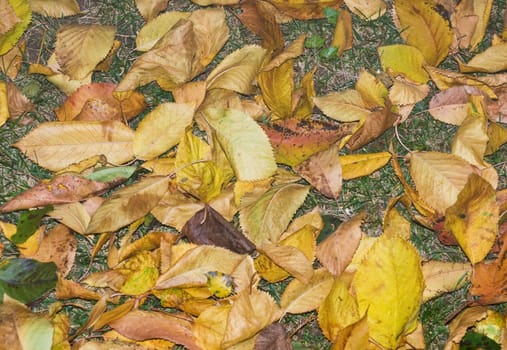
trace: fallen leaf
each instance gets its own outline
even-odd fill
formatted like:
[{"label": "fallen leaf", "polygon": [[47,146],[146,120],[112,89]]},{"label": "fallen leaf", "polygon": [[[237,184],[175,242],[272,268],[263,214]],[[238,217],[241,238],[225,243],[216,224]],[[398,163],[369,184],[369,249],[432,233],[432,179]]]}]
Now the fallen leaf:
[{"label": "fallen leaf", "polygon": [[341,193],[342,181],[342,172],[341,163],[338,156],[339,148],[335,145],[333,145],[327,149],[313,155],[305,161],[297,165],[294,170],[298,173],[320,192],[327,197],[337,199]]},{"label": "fallen leaf", "polygon": [[218,246],[226,248],[240,254],[249,254],[255,250],[255,246],[229,222],[225,220],[222,216],[211,207],[205,204],[205,207],[197,212],[183,227],[181,231],[192,243],[204,245],[205,244]]},{"label": "fallen leaf", "polygon": [[384,15],[386,11],[387,7],[386,3],[382,0],[343,0],[349,10],[356,15],[361,17],[367,20],[374,20]]},{"label": "fallen leaf", "polygon": [[449,88],[434,95],[430,100],[429,109],[430,114],[436,119],[454,125],[460,125],[466,117],[469,111],[468,103],[470,95],[484,95],[486,94],[476,87],[465,85],[457,85]]},{"label": "fallen leaf", "polygon": [[368,115],[359,129],[352,134],[346,143],[347,148],[353,151],[362,147],[382,135],[387,130],[392,127],[397,120],[397,116],[387,108],[372,112]]},{"label": "fallen leaf", "polygon": [[297,210],[302,204],[307,195],[310,187],[298,184],[290,184],[275,187],[265,193],[256,201],[240,210],[240,222],[245,234],[252,242],[258,246],[266,240],[276,244]]},{"label": "fallen leaf", "polygon": [[422,268],[425,284],[423,295],[423,301],[427,301],[443,294],[454,291],[464,286],[470,281],[470,277],[472,273],[472,265],[468,263],[446,262],[442,261],[431,260],[422,263]]},{"label": "fallen leaf", "polygon": [[489,183],[477,174],[470,174],[466,183],[458,195],[455,203],[446,209],[445,214],[445,228],[455,236],[459,244],[472,264],[478,263],[484,259],[494,245],[498,233],[499,207],[496,201],[496,195],[494,190]]},{"label": "fallen leaf", "polygon": [[[171,11],[163,13],[148,21],[139,31],[136,37],[136,50],[144,52],[151,50],[164,35],[173,28],[178,21],[182,19],[187,19],[191,16],[191,12]],[[154,5],[151,1],[149,5]]]},{"label": "fallen leaf", "polygon": [[20,0],[13,1],[3,1],[1,11],[3,15],[11,16],[12,20],[9,22],[5,19],[7,24],[2,31],[2,35],[0,35],[0,56],[4,55],[14,47],[31,22],[32,14],[30,6],[28,1]]},{"label": "fallen leaf", "polygon": [[370,337],[383,346],[390,348],[397,348],[403,341],[403,336],[414,331],[417,326],[417,316],[422,297],[424,283],[423,276],[420,266],[420,258],[415,248],[403,238],[392,236],[381,236],[373,245],[358,267],[354,277],[353,283],[361,316],[367,313],[368,323],[370,331]]},{"label": "fallen leaf", "polygon": [[429,3],[423,2],[415,2],[408,0],[397,0],[394,2],[395,16],[395,23],[398,29],[401,30],[401,36],[406,40],[408,44],[418,48],[424,57],[426,62],[433,66],[437,66],[447,57],[453,38],[452,33],[447,23],[444,19]]},{"label": "fallen leaf", "polygon": [[476,55],[466,64],[458,61],[460,71],[465,73],[472,72],[478,72],[495,73],[507,69],[507,64],[505,61],[507,57],[507,43],[501,43],[491,46],[484,51]]},{"label": "fallen leaf", "polygon": [[104,154],[110,163],[123,163],[133,158],[132,144],[134,135],[133,131],[122,123],[117,121],[99,122],[86,122],[75,121],[71,122],[47,122],[41,124],[13,145],[22,151],[31,159],[41,166],[54,171],[59,170],[71,164],[99,154]]},{"label": "fallen leaf", "polygon": [[115,231],[122,227],[127,225],[149,213],[157,204],[166,192],[168,187],[169,178],[165,177],[157,177],[147,177],[140,181],[132,185],[123,188],[117,191],[102,204],[92,216],[89,224],[86,230],[86,234],[93,233],[98,233],[111,231]]},{"label": "fallen leaf", "polygon": [[451,19],[453,26],[457,32],[457,36],[459,40],[459,44],[460,48],[467,49],[474,51],[479,43],[483,40],[489,21],[489,17],[492,9],[492,1],[490,0],[480,1],[470,0],[466,0],[456,5],[454,16]]},{"label": "fallen leaf", "polygon": [[344,1],[338,0],[318,0],[314,1],[300,0],[267,0],[272,4],[279,10],[283,13],[289,16],[299,19],[305,19],[320,18],[324,17],[323,12],[324,8],[328,8],[337,9],[337,11]]},{"label": "fallen leaf", "polygon": [[165,339],[184,346],[191,350],[198,350],[202,349],[196,343],[192,331],[192,324],[190,319],[183,314],[179,314],[150,311],[134,310],[125,315],[121,318],[113,321],[108,324],[121,334],[136,340],[157,339]]},{"label": "fallen leaf", "polygon": [[344,51],[352,48],[353,41],[352,17],[349,11],[338,11],[338,16],[333,37],[332,46],[338,47],[337,56],[341,56]]},{"label": "fallen leaf", "polygon": [[44,16],[48,16],[57,18],[61,17],[78,15],[81,11],[78,2],[75,0],[30,0],[30,4],[32,11]]},{"label": "fallen leaf", "polygon": [[491,154],[497,151],[501,146],[507,142],[507,129],[499,124],[500,123],[490,122],[489,126],[487,131],[488,141],[485,153],[487,155]]},{"label": "fallen leaf", "polygon": [[[423,84],[427,82],[429,78],[428,74],[424,68],[425,59],[420,50],[415,47],[407,45],[395,44],[396,45],[382,46],[377,49],[380,59],[383,72],[390,70],[394,75],[398,74],[402,74],[407,78],[416,83]],[[398,0],[402,2],[407,0]]]},{"label": "fallen leaf", "polygon": [[357,90],[349,89],[348,89],[337,92],[332,92],[326,95],[314,98],[313,100],[316,106],[327,116],[335,120],[342,122],[347,122],[358,121],[367,117],[371,112],[366,103],[363,99],[361,94]]},{"label": "fallen leaf", "polygon": [[146,293],[154,287],[160,274],[158,268],[158,262],[156,257],[150,252],[145,250],[139,252],[130,258],[124,261],[118,268],[122,269],[122,273],[125,275],[125,280],[123,284],[120,288],[121,293],[128,295],[140,296]]},{"label": "fallen leaf", "polygon": [[167,7],[167,0],[154,0],[156,1],[151,0],[147,1],[148,0],[136,0],[135,3],[138,10],[146,21],[150,21],[151,20]]},{"label": "fallen leaf", "polygon": [[20,116],[26,112],[32,111],[36,108],[31,101],[12,83],[8,82],[6,90],[7,98],[8,114],[8,118],[14,119]]},{"label": "fallen leaf", "polygon": [[23,57],[26,47],[26,43],[24,40],[20,40],[15,46],[6,53],[4,55],[0,55],[0,71],[13,80],[16,78],[21,68]]},{"label": "fallen leaf", "polygon": [[387,152],[381,152],[377,153],[355,154],[344,155],[340,156],[339,159],[341,166],[343,180],[349,180],[360,177],[369,175],[386,165],[391,158],[391,154]]},{"label": "fallen leaf", "polygon": [[372,345],[369,341],[369,329],[366,315],[358,321],[344,328],[338,332],[333,344],[332,350],[342,350],[365,349],[370,349]]},{"label": "fallen leaf", "polygon": [[487,308],[482,306],[474,306],[465,309],[458,315],[449,323],[449,337],[444,350],[454,350],[456,345],[457,347],[465,335],[467,331],[467,329],[474,325],[478,321],[484,319],[487,315]]},{"label": "fallen leaf", "polygon": [[256,338],[255,343],[253,350],[292,350],[293,348],[288,335],[283,325],[279,323],[273,323],[262,330]]},{"label": "fallen leaf", "polygon": [[274,120],[279,119],[284,119],[288,118],[292,115],[294,83],[294,71],[293,66],[294,62],[291,58],[281,64],[269,70],[264,69],[257,77],[258,83],[261,90],[263,101],[272,113]]}]

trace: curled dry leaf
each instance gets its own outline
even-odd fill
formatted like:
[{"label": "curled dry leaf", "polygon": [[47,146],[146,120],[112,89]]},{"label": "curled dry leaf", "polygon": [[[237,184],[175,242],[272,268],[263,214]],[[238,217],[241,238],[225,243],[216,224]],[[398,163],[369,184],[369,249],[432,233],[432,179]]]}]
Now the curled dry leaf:
[{"label": "curled dry leaf", "polygon": [[449,324],[449,335],[447,343],[444,350],[451,350],[455,348],[461,341],[465,335],[468,328],[472,327],[475,323],[487,317],[487,308],[483,306],[474,306],[468,308],[464,310],[452,320]]},{"label": "curled dry leaf", "polygon": [[351,135],[346,144],[346,147],[351,150],[357,150],[377,138],[394,125],[398,118],[398,116],[390,111],[389,108],[385,108],[370,113],[366,118],[361,126]]}]

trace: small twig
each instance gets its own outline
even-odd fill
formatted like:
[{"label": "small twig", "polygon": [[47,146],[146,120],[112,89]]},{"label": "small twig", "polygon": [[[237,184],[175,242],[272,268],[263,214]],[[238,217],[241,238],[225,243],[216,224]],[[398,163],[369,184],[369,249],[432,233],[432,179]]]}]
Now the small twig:
[{"label": "small twig", "polygon": [[289,334],[289,338],[291,338],[304,327],[308,324],[312,322],[317,319],[317,316],[314,316],[307,319],[305,319],[305,321],[300,324]]},{"label": "small twig", "polygon": [[410,153],[412,153],[412,152],[402,141],[398,131],[398,125],[395,125],[394,128],[396,137],[401,146]]}]

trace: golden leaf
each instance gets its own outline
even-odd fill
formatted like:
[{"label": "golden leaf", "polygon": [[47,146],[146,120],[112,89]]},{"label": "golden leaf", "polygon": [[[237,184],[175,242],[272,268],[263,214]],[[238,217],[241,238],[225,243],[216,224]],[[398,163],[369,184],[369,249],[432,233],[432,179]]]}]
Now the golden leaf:
[{"label": "golden leaf", "polygon": [[338,92],[332,92],[323,96],[315,97],[313,100],[316,106],[327,116],[335,120],[342,122],[348,122],[357,121],[367,117],[371,112],[364,101],[361,95],[358,91],[349,89]]},{"label": "golden leaf", "polygon": [[151,20],[142,27],[136,37],[136,50],[144,52],[151,50],[164,35],[181,19],[188,19],[191,13],[187,12],[174,11],[170,11],[162,14]]},{"label": "golden leaf", "polygon": [[431,5],[430,3],[423,1],[397,0],[394,2],[395,14],[395,23],[401,32],[401,36],[406,40],[408,44],[418,48],[424,57],[426,62],[432,66],[436,66],[444,60],[448,54],[453,38],[452,33],[447,23]]},{"label": "golden leaf", "polygon": [[0,126],[4,124],[10,116],[9,111],[8,103],[7,88],[7,83],[4,81],[0,81]]},{"label": "golden leaf", "polygon": [[458,195],[456,202],[445,210],[445,228],[453,234],[472,264],[482,261],[492,248],[496,240],[498,232],[499,207],[496,201],[496,193],[489,183],[477,174],[473,173],[469,176],[465,185]]},{"label": "golden leaf", "polygon": [[120,287],[120,292],[129,295],[141,295],[153,288],[159,276],[158,262],[153,253],[146,251],[141,251],[132,257],[125,261],[119,266],[126,277],[124,284]]},{"label": "golden leaf", "polygon": [[369,175],[386,165],[391,158],[391,154],[388,152],[381,152],[377,153],[355,154],[344,155],[339,157],[342,169],[342,176],[344,180],[348,180],[360,177]]},{"label": "golden leaf", "polygon": [[424,70],[423,66],[426,60],[420,50],[415,47],[407,45],[396,44],[394,45],[384,46],[378,47],[377,51],[380,57],[381,64],[384,71],[390,70],[394,74],[403,74],[409,79],[416,83],[423,84],[429,80],[428,73]]},{"label": "golden leaf", "polygon": [[1,31],[0,40],[0,56],[4,55],[14,47],[30,23],[31,22],[32,14],[29,2],[25,0],[9,0],[3,2],[0,12],[2,12],[2,21],[4,21],[3,15],[8,15],[14,11],[14,22],[9,23],[12,25],[8,25]]},{"label": "golden leaf", "polygon": [[355,85],[355,90],[359,93],[361,97],[365,107],[369,109],[380,107],[385,107],[385,100],[388,95],[388,90],[386,86],[378,76],[375,76],[364,69],[361,69],[360,73]]},{"label": "golden leaf", "polygon": [[417,317],[422,296],[424,284],[419,255],[414,247],[404,239],[396,236],[382,236],[373,245],[359,266],[352,282],[356,292],[360,315],[367,313],[368,323],[370,330],[370,337],[386,348],[397,348],[403,340],[403,336],[414,331],[417,326]]},{"label": "golden leaf", "polygon": [[22,151],[32,160],[41,166],[51,170],[56,171],[87,158],[102,154],[106,156],[109,162],[118,164],[126,162],[133,158],[133,151],[132,147],[134,135],[132,130],[119,121],[91,122],[71,121],[73,122],[47,122],[40,125],[13,145]]},{"label": "golden leaf", "polygon": [[469,62],[465,64],[458,60],[460,71],[465,73],[474,72],[480,72],[495,73],[507,69],[507,43],[499,43],[488,48],[484,51],[474,56]]},{"label": "golden leaf", "polygon": [[332,46],[337,47],[337,55],[340,56],[344,51],[352,48],[353,42],[352,17],[349,11],[341,10],[343,11],[339,11],[334,33],[333,37]]},{"label": "golden leaf", "polygon": [[82,79],[92,72],[99,63],[105,58],[112,47],[116,30],[113,26],[89,25],[69,25],[63,27],[58,31],[55,52],[57,61],[64,74],[68,75],[71,79],[78,80]]},{"label": "golden leaf", "polygon": [[184,134],[185,130],[192,122],[194,113],[194,107],[190,104],[164,103],[159,105],[143,118],[135,132],[133,147],[136,158],[141,159],[151,159],[165,152],[170,149],[178,143]]},{"label": "golden leaf", "polygon": [[295,314],[308,312],[317,309],[322,302],[331,290],[334,280],[333,276],[325,269],[320,269],[315,271],[312,277],[308,283],[303,283],[297,279],[292,280],[287,286],[280,300],[280,305],[284,313],[291,313]]},{"label": "golden leaf", "polygon": [[290,184],[275,187],[265,193],[256,201],[240,210],[240,222],[245,234],[253,242],[257,245],[261,245],[266,240],[276,244],[297,210],[302,204],[307,195],[310,187],[298,184]]},{"label": "golden leaf", "polygon": [[294,77],[293,60],[288,60],[280,65],[270,70],[264,70],[260,72],[257,78],[259,86],[261,90],[263,100],[266,105],[274,115],[274,119],[284,119],[290,117],[292,113],[292,94],[294,90]]}]

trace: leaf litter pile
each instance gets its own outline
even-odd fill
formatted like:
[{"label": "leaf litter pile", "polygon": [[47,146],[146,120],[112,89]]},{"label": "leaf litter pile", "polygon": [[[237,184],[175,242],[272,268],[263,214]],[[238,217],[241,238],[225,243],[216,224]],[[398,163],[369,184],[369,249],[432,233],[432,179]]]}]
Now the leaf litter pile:
[{"label": "leaf litter pile", "polygon": [[[507,97],[507,34],[507,30],[495,34],[489,45],[483,42],[492,12],[493,0],[306,1],[302,0],[193,0],[190,11],[175,10],[172,1],[134,1],[131,9],[145,20],[137,32],[130,62],[117,82],[97,81],[98,72],[109,71],[123,43],[116,26],[79,21],[84,10],[75,0],[0,0],[0,125],[31,124],[30,131],[3,151],[19,152],[52,175],[2,200],[0,228],[0,349],[22,349],[300,349],[283,320],[302,313],[315,322],[331,349],[424,349],[432,346],[424,336],[426,326],[419,317],[422,303],[465,287],[466,299],[447,321],[448,341],[439,346],[456,350],[478,338],[492,348],[507,348],[506,315],[495,305],[507,302],[507,191],[503,175],[484,156],[499,154],[505,160]],[[302,35],[288,42],[280,29],[295,21],[323,21],[327,19],[336,27],[331,45],[318,53],[325,59],[337,59],[353,47],[355,19],[373,23],[387,18],[400,33],[401,43],[377,47],[379,72],[361,66],[353,87],[321,93],[315,89],[316,68],[301,73],[296,63],[312,47],[322,47],[321,38]],[[400,194],[387,199],[379,236],[365,234],[365,212],[355,212],[327,234],[321,209],[304,204],[310,194],[338,201],[344,185],[389,167],[399,181]],[[454,125],[449,152],[405,150],[397,129],[412,118],[420,101],[429,101],[428,113],[440,123]],[[67,96],[46,121],[36,122],[28,117],[38,108],[16,84],[18,74],[40,75]],[[30,27],[33,17],[69,20],[57,28],[49,59],[27,62],[23,35]],[[426,259],[411,242],[411,231],[415,225],[424,227],[444,245],[459,246],[464,258],[459,262]],[[226,53],[223,49],[230,39],[230,18],[237,20],[259,40]],[[361,152],[365,146],[394,128],[397,136],[378,153]],[[155,83],[170,99],[155,104],[141,91]],[[456,69],[441,67],[450,57]],[[86,315],[77,321],[76,311]]]}]

